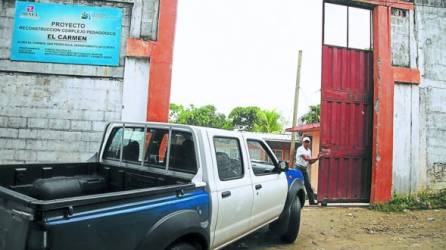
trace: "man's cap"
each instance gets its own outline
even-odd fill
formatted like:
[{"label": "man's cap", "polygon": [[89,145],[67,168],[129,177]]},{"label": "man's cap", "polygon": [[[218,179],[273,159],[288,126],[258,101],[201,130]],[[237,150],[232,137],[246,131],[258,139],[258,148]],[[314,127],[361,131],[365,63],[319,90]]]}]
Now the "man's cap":
[{"label": "man's cap", "polygon": [[311,141],[309,137],[304,137],[303,140],[303,142],[307,142],[306,141],[310,142]]}]

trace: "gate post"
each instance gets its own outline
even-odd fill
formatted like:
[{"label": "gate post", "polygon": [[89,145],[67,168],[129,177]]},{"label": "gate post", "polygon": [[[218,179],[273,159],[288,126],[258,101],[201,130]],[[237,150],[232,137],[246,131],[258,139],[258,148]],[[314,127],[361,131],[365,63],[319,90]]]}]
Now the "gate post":
[{"label": "gate post", "polygon": [[147,108],[147,121],[164,122],[168,122],[171,85],[172,69],[173,51],[175,31],[177,12],[177,0],[160,0],[159,15],[159,24],[158,41],[153,41],[152,56],[150,62],[149,88]]},{"label": "gate post", "polygon": [[393,150],[393,119],[394,97],[394,83],[391,59],[391,43],[390,39],[391,19],[391,7],[377,5],[373,10],[373,65],[374,95],[373,102],[374,106],[373,111],[372,169],[371,192],[370,202],[373,204],[389,201],[392,197],[392,172]]}]

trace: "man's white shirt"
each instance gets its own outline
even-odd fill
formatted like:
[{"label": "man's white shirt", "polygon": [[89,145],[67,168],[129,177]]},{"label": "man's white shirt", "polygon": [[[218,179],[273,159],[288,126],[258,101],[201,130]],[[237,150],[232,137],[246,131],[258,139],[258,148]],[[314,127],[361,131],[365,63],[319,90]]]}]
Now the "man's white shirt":
[{"label": "man's white shirt", "polygon": [[302,145],[297,149],[295,158],[295,164],[298,165],[303,166],[307,168],[310,166],[309,162],[305,160],[300,156],[305,155],[309,158],[311,158],[311,151],[309,148],[307,149]]}]

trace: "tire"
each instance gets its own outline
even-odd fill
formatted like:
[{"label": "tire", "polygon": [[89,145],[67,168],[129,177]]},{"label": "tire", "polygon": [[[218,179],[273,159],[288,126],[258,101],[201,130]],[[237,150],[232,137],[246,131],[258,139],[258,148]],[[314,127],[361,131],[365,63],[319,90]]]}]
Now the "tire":
[{"label": "tire", "polygon": [[300,226],[301,208],[300,199],[296,196],[291,206],[290,211],[290,219],[287,231],[281,237],[282,241],[286,243],[293,243],[296,239],[298,235]]},{"label": "tire", "polygon": [[201,250],[201,246],[198,244],[191,244],[187,242],[177,242],[168,247],[167,250]]}]

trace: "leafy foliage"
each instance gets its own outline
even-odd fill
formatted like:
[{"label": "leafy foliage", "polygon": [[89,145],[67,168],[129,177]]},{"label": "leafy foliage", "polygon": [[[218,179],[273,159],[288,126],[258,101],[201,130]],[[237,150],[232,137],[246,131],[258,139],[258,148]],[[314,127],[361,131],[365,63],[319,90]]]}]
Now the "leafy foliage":
[{"label": "leafy foliage", "polygon": [[283,131],[283,121],[281,116],[276,110],[263,110],[258,107],[253,106],[247,107],[237,107],[232,110],[227,119],[224,114],[217,112],[215,106],[211,105],[207,105],[199,107],[192,105],[187,107],[171,103],[170,108],[169,121],[173,123],[185,124],[233,130],[234,129],[245,131],[275,133]]},{"label": "leafy foliage", "polygon": [[372,206],[372,209],[385,212],[400,212],[406,210],[434,209],[441,208],[446,208],[446,188],[437,192],[421,192],[415,195],[404,195],[406,196],[398,195],[394,195],[393,199],[390,202],[382,204],[377,204]]},{"label": "leafy foliage", "polygon": [[232,110],[229,115],[228,118],[234,129],[240,130],[243,131],[253,131],[257,121],[260,119],[260,112],[262,112],[262,110],[258,107],[251,106],[249,107],[237,107]]},{"label": "leafy foliage", "polygon": [[319,123],[320,121],[320,104],[316,105],[310,105],[310,111],[301,117],[301,119],[305,125],[306,124]]},{"label": "leafy foliage", "polygon": [[170,105],[169,120],[172,122],[178,121],[180,119],[179,116],[183,114],[185,111],[184,107],[181,105],[179,105],[172,103]]},{"label": "leafy foliage", "polygon": [[283,127],[280,114],[274,110],[262,110],[262,111],[258,113],[259,117],[259,119],[255,122],[253,131],[258,132],[274,133],[278,133],[282,131]]},{"label": "leafy foliage", "polygon": [[169,120],[173,123],[185,124],[198,126],[202,126],[216,128],[231,129],[231,125],[227,121],[225,115],[217,112],[215,106],[211,105],[207,105],[199,107],[195,107],[194,105],[190,105],[189,107],[185,107],[181,105],[171,104],[170,107],[170,116]]}]

